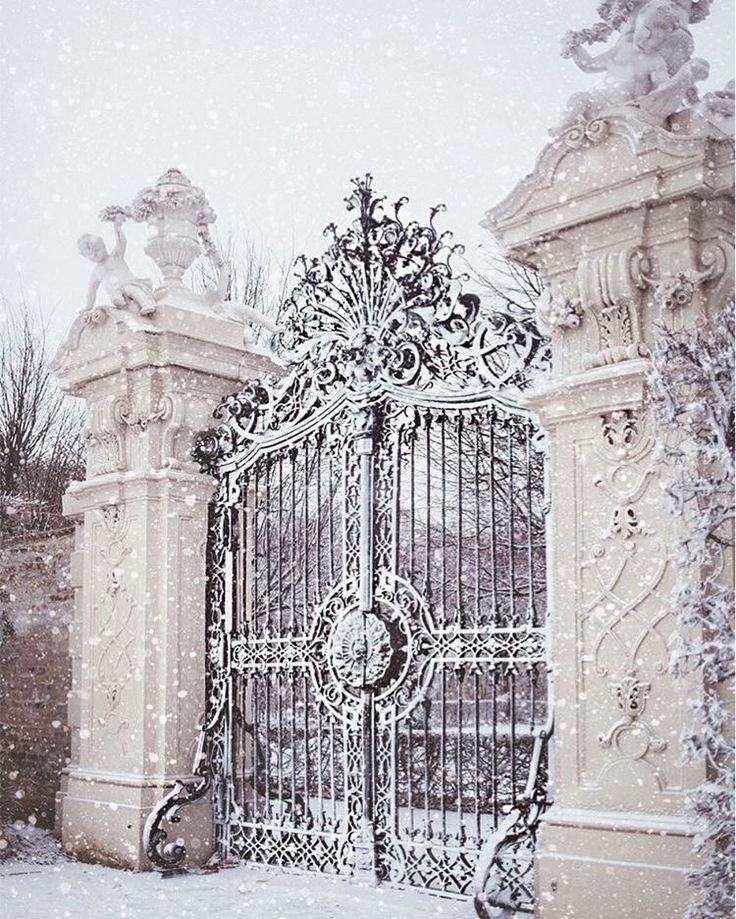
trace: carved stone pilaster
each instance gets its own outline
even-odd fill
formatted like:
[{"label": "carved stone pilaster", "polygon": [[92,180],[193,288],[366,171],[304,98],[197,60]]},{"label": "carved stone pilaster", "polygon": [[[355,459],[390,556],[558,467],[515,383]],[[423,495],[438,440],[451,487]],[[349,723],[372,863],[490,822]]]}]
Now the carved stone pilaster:
[{"label": "carved stone pilaster", "polygon": [[[61,837],[66,849],[82,859],[138,869],[152,868],[142,848],[142,828],[150,810],[177,779],[187,780],[193,766],[192,731],[204,711],[205,607],[205,563],[201,548],[205,542],[210,479],[200,474],[190,455],[194,433],[208,425],[216,404],[249,377],[278,370],[266,357],[243,350],[241,326],[235,321],[183,309],[163,299],[151,317],[141,317],[126,309],[100,308],[94,321],[81,314],[54,364],[59,385],[87,403],[87,478],[71,485],[65,497],[65,512],[80,519],[75,624],[77,658],[70,711],[76,727],[73,754],[59,795]],[[193,862],[206,862],[212,848],[211,803],[205,798],[184,817]]]},{"label": "carved stone pilaster", "polygon": [[637,883],[637,907],[651,919],[666,919],[681,912],[687,899],[686,870],[692,865],[692,828],[683,815],[684,795],[703,780],[702,765],[684,765],[679,738],[691,718],[686,699],[698,689],[674,680],[668,669],[678,621],[670,599],[677,574],[672,559],[677,534],[663,495],[662,469],[656,451],[658,437],[649,420],[645,380],[657,322],[680,328],[722,309],[733,288],[733,145],[729,142],[675,134],[610,116],[601,124],[568,131],[544,150],[535,169],[485,221],[510,257],[540,269],[550,291],[540,311],[552,341],[553,368],[549,379],[527,397],[549,434],[551,509],[548,534],[555,711],[554,762],[555,804],[544,819],[537,859],[537,910],[542,919],[590,917],[590,889],[598,892],[596,917],[615,919],[632,911],[632,884]]}]

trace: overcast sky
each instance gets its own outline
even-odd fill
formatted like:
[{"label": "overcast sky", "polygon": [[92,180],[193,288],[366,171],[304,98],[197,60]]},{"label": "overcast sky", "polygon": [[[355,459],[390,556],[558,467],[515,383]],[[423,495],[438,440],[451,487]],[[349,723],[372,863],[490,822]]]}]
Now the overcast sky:
[{"label": "overcast sky", "polygon": [[[531,167],[568,95],[595,82],[559,56],[559,40],[566,29],[594,23],[596,0],[277,0],[102,0],[96,2],[0,0],[2,52],[0,192],[1,199],[0,292],[11,299],[21,287],[41,307],[58,334],[82,305],[90,266],[76,253],[79,234],[98,230],[97,211],[108,203],[130,203],[136,191],[176,165],[206,191],[217,213],[220,236],[235,230],[256,238],[276,253],[322,251],[321,228],[331,220],[344,221],[342,200],[351,177],[371,170],[378,188],[392,198],[409,194],[411,215],[424,216],[429,205],[442,201],[449,207],[444,222],[473,253],[486,236],[476,223]],[[720,88],[732,75],[733,16],[731,0],[716,0],[709,20],[693,27],[697,54],[711,61],[711,76],[703,88]],[[133,269],[148,276],[154,268],[142,253],[144,229],[131,227],[130,260]]]}]

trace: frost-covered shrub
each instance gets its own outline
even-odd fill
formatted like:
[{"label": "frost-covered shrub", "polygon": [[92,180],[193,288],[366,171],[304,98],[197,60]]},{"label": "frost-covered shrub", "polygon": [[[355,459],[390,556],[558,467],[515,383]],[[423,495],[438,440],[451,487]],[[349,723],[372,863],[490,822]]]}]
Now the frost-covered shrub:
[{"label": "frost-covered shrub", "polygon": [[673,674],[699,673],[703,693],[691,700],[692,728],[682,739],[687,760],[704,760],[708,779],[689,796],[688,808],[697,828],[696,846],[703,862],[689,874],[693,892],[686,919],[720,919],[734,915],[734,750],[731,707],[734,670],[734,592],[731,580],[734,526],[734,308],[732,303],[723,314],[692,329],[676,332],[659,328],[653,355],[653,369],[649,380],[656,423],[661,436],[661,457],[667,467],[666,484],[671,512],[680,519],[676,564],[680,572],[673,599],[679,615],[679,641],[672,658]]}]

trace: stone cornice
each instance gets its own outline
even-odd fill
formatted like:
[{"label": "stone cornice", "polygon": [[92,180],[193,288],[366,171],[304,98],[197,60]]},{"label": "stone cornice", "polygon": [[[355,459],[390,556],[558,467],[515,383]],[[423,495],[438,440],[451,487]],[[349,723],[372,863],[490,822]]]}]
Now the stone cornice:
[{"label": "stone cornice", "polygon": [[661,128],[638,129],[627,119],[612,117],[604,122],[608,129],[593,139],[571,145],[569,140],[570,132],[554,140],[543,149],[532,172],[523,179],[501,203],[488,211],[481,225],[491,231],[506,248],[524,240],[536,237],[542,243],[546,234],[556,234],[566,226],[572,226],[611,214],[610,188],[599,182],[576,191],[575,183],[567,182],[565,188],[567,195],[565,202],[550,197],[549,192],[567,159],[594,158],[603,154],[616,138],[623,138],[637,167],[624,176],[616,169],[616,210],[620,212],[640,207],[643,201],[651,199],[660,202],[698,191],[702,195],[728,193],[732,186],[733,142],[726,138],[718,139],[676,135]]},{"label": "stone cornice", "polygon": [[[149,367],[177,367],[232,381],[236,384],[255,374],[278,372],[279,368],[267,354],[245,349],[242,343],[242,325],[231,320],[184,310],[164,303],[160,305],[152,318],[137,317],[126,310],[103,306],[77,317],[66,340],[59,349],[50,366],[61,389],[72,392],[87,383],[127,370]],[[116,346],[111,347],[111,335]]]},{"label": "stone cornice", "polygon": [[583,371],[536,387],[524,395],[524,405],[538,416],[543,426],[549,428],[593,414],[597,414],[615,408],[637,407],[643,401],[646,375],[650,367],[649,359],[641,358]]},{"label": "stone cornice", "polygon": [[582,829],[601,829],[650,835],[692,837],[696,834],[692,822],[683,816],[651,813],[640,813],[636,814],[629,812],[587,810],[555,805],[541,818],[542,822],[551,826],[572,827]]}]

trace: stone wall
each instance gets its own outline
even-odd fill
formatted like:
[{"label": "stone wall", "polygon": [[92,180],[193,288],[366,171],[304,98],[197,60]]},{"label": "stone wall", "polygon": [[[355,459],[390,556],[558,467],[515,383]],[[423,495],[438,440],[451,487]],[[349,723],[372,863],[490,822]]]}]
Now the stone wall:
[{"label": "stone wall", "polygon": [[73,593],[69,578],[69,560],[73,537],[69,533],[47,537],[26,537],[4,545],[0,553],[0,614],[4,623],[0,647],[0,823],[21,821],[52,829],[55,817],[55,796],[59,788],[61,771],[69,762],[70,734],[67,722],[67,704],[71,683],[69,632],[73,614]]}]

